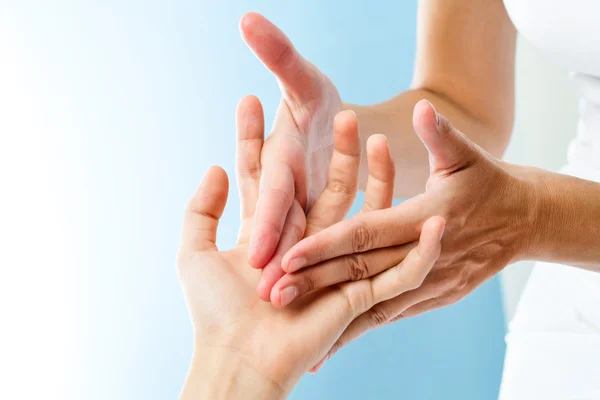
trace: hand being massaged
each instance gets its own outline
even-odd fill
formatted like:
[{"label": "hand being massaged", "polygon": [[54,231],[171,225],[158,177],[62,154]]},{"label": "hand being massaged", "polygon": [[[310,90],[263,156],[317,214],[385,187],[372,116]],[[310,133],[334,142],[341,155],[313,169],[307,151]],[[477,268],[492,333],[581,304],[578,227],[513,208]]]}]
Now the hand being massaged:
[{"label": "hand being massaged", "polygon": [[[393,110],[398,114],[410,114],[406,109],[414,105],[412,128],[428,152],[430,173],[422,193],[395,207],[391,207],[396,178],[389,152],[377,135],[368,145],[369,162],[365,204],[360,214],[317,233],[309,230],[310,236],[301,241],[304,216],[302,211],[307,187],[322,187],[325,167],[318,173],[319,164],[311,164],[307,158],[312,154],[308,144],[333,133],[328,119],[342,106],[336,88],[327,77],[299,54],[284,33],[262,16],[251,12],[242,18],[241,32],[248,45],[278,80],[282,89],[282,100],[272,134],[265,144],[263,155],[264,169],[249,253],[250,264],[256,268],[264,268],[258,288],[259,296],[279,308],[286,308],[308,293],[345,282],[359,281],[366,278],[384,279],[390,267],[410,258],[409,254],[429,218],[438,214],[448,221],[440,257],[422,283],[396,275],[396,296],[376,305],[352,322],[324,359],[369,330],[403,318],[413,316],[457,302],[507,265],[521,259],[543,259],[556,252],[544,223],[555,219],[557,204],[566,209],[564,200],[553,199],[551,187],[565,184],[545,172],[506,163],[492,156],[460,132],[426,100],[419,100],[428,94],[422,91]],[[396,132],[396,149],[410,145],[408,126],[400,124],[401,132]],[[355,191],[330,180],[325,191],[351,192]],[[403,180],[418,173],[413,161],[410,174],[403,170]],[[381,120],[390,120],[393,116],[385,114],[373,109]],[[466,125],[475,133],[483,128],[477,125]],[[360,115],[368,120],[370,114],[363,109]],[[370,129],[381,128],[381,124],[369,124]],[[453,119],[464,122],[454,111]],[[414,153],[424,149],[415,147]],[[586,261],[593,260],[588,254]]]},{"label": "hand being massaged", "polygon": [[[405,246],[398,250],[403,259],[394,266],[386,264],[386,271],[367,279],[335,285],[313,291],[284,309],[277,309],[257,296],[255,289],[262,271],[248,267],[248,251],[261,178],[261,156],[264,140],[264,125],[262,108],[257,98],[248,96],[239,103],[237,114],[237,171],[241,213],[241,225],[236,246],[228,251],[219,251],[215,243],[219,220],[228,201],[228,177],[220,167],[211,167],[185,210],[182,239],[177,262],[180,279],[194,330],[194,354],[188,377],[180,399],[208,398],[213,399],[284,398],[303,374],[323,359],[351,322],[375,305],[395,297],[410,288],[419,286],[437,260],[441,250],[440,240],[446,223],[442,218],[434,216],[424,221],[418,243]],[[353,202],[357,189],[357,179],[360,151],[357,122],[353,112],[345,111],[334,117],[335,143],[325,188],[306,218],[306,224],[294,226],[295,233],[308,237],[344,219]],[[385,137],[375,134],[367,143],[370,177],[365,200],[374,208],[390,207],[392,198],[390,184],[386,177],[393,175],[393,165],[390,158]]]}]

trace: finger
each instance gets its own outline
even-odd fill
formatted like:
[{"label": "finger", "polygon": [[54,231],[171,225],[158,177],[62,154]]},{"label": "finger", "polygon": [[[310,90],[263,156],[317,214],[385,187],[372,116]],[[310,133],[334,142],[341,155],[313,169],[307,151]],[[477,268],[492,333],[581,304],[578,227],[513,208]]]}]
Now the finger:
[{"label": "finger", "polygon": [[[348,281],[358,281],[380,273],[396,265],[403,260],[416,244],[410,244],[374,250],[367,252],[339,257],[293,273],[284,275],[274,286],[271,295],[271,302],[277,307],[284,307],[297,298],[307,293],[321,288]],[[291,293],[295,296],[290,297]]]},{"label": "finger", "polygon": [[[310,291],[342,282],[360,280],[378,273],[401,261],[413,245],[407,245],[383,250],[351,255],[334,259],[297,273],[285,275],[277,284],[271,294],[271,300],[275,306],[281,307]],[[369,204],[368,209],[387,208],[391,206],[393,195],[394,165],[391,159],[385,135],[372,135],[367,143],[368,160],[370,174],[365,204]],[[339,190],[332,194],[325,191],[320,199],[319,208],[309,216],[309,235],[340,220],[351,205],[354,197],[347,196],[338,202],[335,201]],[[336,139],[341,138],[336,144],[336,151],[331,165],[330,180],[338,182],[351,177],[345,171],[358,170],[360,152],[354,152],[354,165],[350,166],[339,164],[337,157],[358,145],[358,129],[351,137],[355,143],[350,146],[339,133],[344,131],[336,128]],[[356,183],[357,175],[352,175],[352,182]],[[337,123],[343,114],[339,113],[336,126],[342,125]],[[344,211],[336,215],[332,210]],[[355,121],[354,113],[351,120]]]},{"label": "finger", "polygon": [[426,277],[438,259],[441,252],[441,240],[445,226],[445,220],[440,217],[432,217],[425,222],[423,226],[418,245],[413,249],[409,253],[404,260],[393,268],[387,270],[376,276],[371,279],[372,287],[373,300],[375,304],[390,299],[410,290],[420,287]]},{"label": "finger", "polygon": [[446,301],[436,298],[432,298],[423,301],[412,306],[407,309],[394,318],[393,321],[394,322],[400,319],[408,318],[412,317],[431,311],[444,307],[450,304],[445,302]]},{"label": "finger", "polygon": [[[434,296],[428,299],[419,299],[420,301],[407,302],[406,307],[392,320],[395,321],[402,318],[407,318],[419,315],[423,313],[455,304],[460,300],[476,289],[481,284],[477,281],[469,282],[458,291],[454,287],[444,290],[437,290]],[[493,271],[488,277],[493,276]],[[444,293],[441,296],[440,293]]]},{"label": "finger", "polygon": [[243,38],[252,51],[269,70],[273,72],[278,79],[283,85],[286,92],[290,95],[302,101],[312,100],[319,95],[319,85],[315,84],[319,79],[312,65],[301,56],[284,33],[266,18],[255,12],[244,14],[240,22],[240,30]]},{"label": "finger", "polygon": [[268,264],[263,268],[257,291],[260,298],[265,301],[269,301],[272,287],[285,273],[281,267],[281,259],[286,252],[304,236],[306,225],[306,218],[303,210],[298,201],[294,201],[286,219],[280,241],[274,256]]},{"label": "finger", "polygon": [[[263,161],[265,173],[276,173],[276,171],[284,167],[291,169],[294,180],[295,197],[303,208],[307,206],[307,181],[310,179],[307,176],[307,154],[308,138],[298,127],[291,110],[286,101],[282,99],[279,104],[273,124],[271,133],[269,137],[269,149],[263,153]],[[268,161],[269,165],[265,165]]]},{"label": "finger", "polygon": [[360,164],[360,140],[358,134],[358,123],[354,112],[347,110],[337,114],[334,121],[334,150],[330,164],[327,182],[324,190],[309,213],[307,220],[308,229],[306,235],[310,235],[333,224],[342,220],[350,209],[356,195],[358,184],[358,171]]},{"label": "finger", "polygon": [[292,172],[286,164],[277,162],[277,169],[269,169],[270,166],[265,166],[266,171],[261,180],[259,195],[250,241],[248,259],[250,265],[255,268],[263,268],[271,259],[279,243],[286,217],[294,199],[294,181]]},{"label": "finger", "polygon": [[457,130],[453,128],[449,121],[444,117],[438,114],[432,104],[426,100],[421,100],[415,106],[413,114],[413,123],[415,131],[429,152],[430,165],[432,173],[442,171],[447,173],[451,173],[472,164],[480,155],[476,148],[469,139]]},{"label": "finger", "polygon": [[367,142],[367,154],[369,175],[365,192],[365,198],[362,210],[364,212],[392,207],[394,185],[395,169],[394,164],[389,149],[387,139],[384,135],[377,134],[370,137]]},{"label": "finger", "polygon": [[348,254],[359,253],[374,249],[409,243],[418,239],[421,228],[428,215],[434,214],[431,209],[435,206],[423,200],[424,195],[418,195],[395,207],[360,214],[336,224],[302,240],[283,256],[282,264],[285,270],[290,273],[326,260]]},{"label": "finger", "polygon": [[264,119],[262,106],[258,98],[254,96],[246,96],[239,102],[236,115],[237,140],[236,157],[236,168],[241,205],[240,209],[242,225],[237,243],[248,242],[251,222],[254,215],[258,199],[261,170],[261,152],[264,141]]},{"label": "finger", "polygon": [[433,298],[435,294],[435,287],[423,288],[407,292],[397,297],[375,305],[366,312],[362,314],[351,323],[331,348],[323,359],[311,369],[315,372],[322,367],[324,363],[343,347],[355,340],[369,331],[395,321],[400,316],[404,316],[403,312],[412,305]]},{"label": "finger", "polygon": [[191,254],[197,251],[216,250],[216,235],[218,222],[224,210],[227,201],[228,193],[228,179],[227,175],[223,169],[219,167],[213,166],[207,172],[197,191],[189,202],[185,212],[184,218],[181,249],[180,254]]},{"label": "finger", "polygon": [[437,284],[419,287],[439,256],[441,248],[440,242],[445,223],[441,217],[432,217],[423,225],[423,232],[420,238],[418,246],[412,249],[406,258],[399,265],[371,278],[371,298],[374,305],[366,312],[362,314],[352,322],[327,354],[325,358],[312,368],[316,371],[337,351],[342,347],[370,330],[390,322],[405,310],[416,303],[428,300],[436,295],[438,288]]}]

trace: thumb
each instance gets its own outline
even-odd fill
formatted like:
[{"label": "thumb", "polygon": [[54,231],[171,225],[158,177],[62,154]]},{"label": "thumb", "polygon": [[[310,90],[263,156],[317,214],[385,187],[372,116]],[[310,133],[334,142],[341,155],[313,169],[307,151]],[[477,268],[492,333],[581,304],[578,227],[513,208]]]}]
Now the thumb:
[{"label": "thumb", "polygon": [[471,141],[464,135],[452,126],[446,118],[437,113],[433,105],[428,100],[421,100],[415,105],[413,115],[413,124],[415,131],[429,152],[430,169],[432,174],[438,172],[453,173],[470,165],[475,161],[479,154]]},{"label": "thumb", "polygon": [[198,189],[189,202],[184,215],[182,238],[180,253],[180,257],[192,254],[198,251],[216,250],[216,239],[218,223],[223,213],[227,201],[228,193],[228,179],[227,175],[223,169],[219,167],[213,166],[208,171]]},{"label": "thumb", "polygon": [[276,26],[263,16],[253,11],[244,15],[240,21],[240,29],[243,39],[258,58],[279,80],[287,94],[299,100],[311,100],[318,96],[319,85],[315,85],[315,81],[320,79],[314,66],[302,57],[285,34]]}]

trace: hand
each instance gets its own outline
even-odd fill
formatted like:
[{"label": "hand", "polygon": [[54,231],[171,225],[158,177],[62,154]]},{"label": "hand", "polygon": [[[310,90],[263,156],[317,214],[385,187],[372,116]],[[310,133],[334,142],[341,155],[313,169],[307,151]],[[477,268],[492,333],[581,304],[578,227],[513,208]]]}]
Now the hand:
[{"label": "hand", "polygon": [[[218,167],[211,168],[186,209],[182,241],[178,259],[178,270],[194,330],[195,343],[194,360],[181,398],[283,398],[291,389],[300,376],[325,355],[351,321],[374,305],[395,295],[394,277],[398,273],[392,269],[377,278],[344,284],[311,293],[283,310],[278,310],[257,298],[254,289],[261,272],[247,267],[248,245],[259,188],[259,174],[248,172],[261,170],[260,158],[263,136],[262,108],[255,97],[246,97],[240,104],[237,115],[238,137],[238,170],[242,217],[242,223],[237,244],[231,251],[218,251],[215,242],[218,222],[226,204],[228,189],[227,174]],[[351,112],[342,112],[335,119],[335,147],[328,178],[332,182],[320,197],[307,218],[307,233],[313,233],[343,219],[353,202],[356,191],[360,151],[356,118]],[[443,228],[443,219],[433,218],[424,225],[419,244],[409,255],[402,268],[425,275],[437,258],[441,247],[439,239]],[[373,201],[382,201],[372,194]]]},{"label": "hand", "polygon": [[265,143],[262,155],[262,172],[260,193],[256,213],[256,220],[250,241],[249,262],[254,268],[265,268],[257,291],[263,300],[268,301],[272,286],[284,273],[280,266],[282,255],[301,239],[303,232],[294,227],[305,224],[305,213],[298,210],[309,211],[324,187],[333,147],[333,118],[341,109],[341,101],[337,90],[330,80],[314,66],[299,54],[284,33],[264,17],[256,13],[248,13],[241,20],[240,29],[244,39],[255,54],[276,77],[281,87],[282,97],[275,119],[273,131]]},{"label": "hand", "polygon": [[329,356],[345,344],[371,329],[393,321],[455,303],[510,263],[516,261],[525,254],[531,243],[535,208],[539,198],[532,183],[520,177],[516,168],[493,158],[450,125],[449,121],[437,113],[428,101],[420,101],[415,107],[413,121],[415,131],[429,151],[430,173],[425,192],[393,208],[361,214],[322,231],[298,243],[283,257],[283,268],[289,273],[275,285],[274,290],[284,290],[295,286],[299,295],[352,278],[362,278],[378,274],[401,259],[407,250],[404,246],[417,238],[424,222],[433,215],[440,215],[447,220],[441,256],[420,286],[401,285],[398,296],[375,306],[355,320],[332,349]]}]

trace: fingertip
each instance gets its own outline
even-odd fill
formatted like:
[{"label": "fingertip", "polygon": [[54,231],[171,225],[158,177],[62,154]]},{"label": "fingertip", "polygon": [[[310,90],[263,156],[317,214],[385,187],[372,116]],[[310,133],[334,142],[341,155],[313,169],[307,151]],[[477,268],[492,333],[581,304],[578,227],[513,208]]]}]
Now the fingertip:
[{"label": "fingertip", "polygon": [[270,259],[267,253],[266,245],[261,238],[257,237],[254,231],[251,236],[248,252],[248,262],[250,266],[256,269],[263,269]]},{"label": "fingertip", "polygon": [[[218,203],[215,205],[210,205],[211,208],[217,207],[217,209],[224,208],[224,204],[227,200],[229,188],[229,183],[228,176],[224,169],[219,166],[213,165],[208,168],[196,192],[192,198],[189,204],[190,211],[195,212],[202,208],[204,204],[208,199],[212,199]],[[217,217],[221,216],[223,209],[219,210],[216,210]],[[210,212],[213,212],[212,208]]]},{"label": "fingertip", "polygon": [[[395,167],[389,148],[387,137],[381,134],[375,134],[370,136],[367,142],[367,159],[369,175],[377,180],[386,184],[386,187],[389,191],[389,195],[393,197],[393,185],[395,174]],[[385,197],[386,204],[392,200]],[[371,189],[368,183],[367,190],[371,190]],[[381,208],[386,208],[390,206],[388,205]]]},{"label": "fingertip", "polygon": [[361,148],[358,130],[358,122],[355,113],[351,110],[345,110],[340,112],[335,116],[334,123],[334,146],[337,152],[350,156],[356,156],[360,155]]},{"label": "fingertip", "polygon": [[421,235],[419,249],[419,253],[424,254],[430,254],[431,258],[438,258],[442,248],[441,240],[445,230],[446,220],[439,216],[435,216],[428,219],[423,225]]},{"label": "fingertip", "polygon": [[[262,105],[259,99],[253,95],[245,95],[238,103],[236,111],[236,128],[238,141],[246,139],[264,139],[264,114]],[[257,156],[260,161],[260,154],[252,154],[252,156]]]},{"label": "fingertip", "polygon": [[432,231],[435,232],[439,232],[440,239],[444,231],[446,223],[446,221],[443,217],[439,216],[433,216],[426,221],[424,225],[424,230],[426,226],[428,228],[427,229]]},{"label": "fingertip", "polygon": [[242,113],[246,110],[250,110],[255,112],[259,109],[262,113],[262,105],[258,97],[254,95],[250,94],[241,98],[237,106],[237,111],[238,115]]},{"label": "fingertip", "polygon": [[334,118],[334,125],[336,132],[344,134],[351,134],[358,133],[358,122],[357,117],[354,111],[350,110],[345,110],[338,112]]},{"label": "fingertip", "polygon": [[266,302],[270,302],[270,293],[271,291],[269,287],[269,282],[268,284],[267,280],[263,277],[262,276],[257,287],[257,293],[260,299]]},{"label": "fingertip", "polygon": [[416,103],[414,108],[413,115],[413,124],[415,129],[418,133],[421,129],[432,130],[437,131],[437,125],[438,115],[436,110],[432,103],[426,99],[422,99]]},{"label": "fingertip", "polygon": [[264,19],[266,19],[262,15],[256,12],[248,12],[242,16],[239,22],[239,29],[245,37],[248,33],[251,33],[252,29]]},{"label": "fingertip", "polygon": [[434,106],[429,100],[425,99],[421,99],[415,104],[414,109],[414,115],[433,115],[437,114],[436,108]]},{"label": "fingertip", "polygon": [[275,259],[273,259],[263,268],[261,278],[257,290],[260,298],[267,302],[272,301],[272,297],[271,294],[275,285],[278,283],[285,274],[285,273],[280,267],[279,262]]},{"label": "fingertip", "polygon": [[446,225],[446,221],[444,218],[440,217],[433,217],[437,219],[437,223],[438,225],[437,229],[439,240],[441,241],[443,237],[445,230]]},{"label": "fingertip", "polygon": [[206,176],[210,176],[212,179],[220,181],[227,181],[228,184],[228,176],[225,170],[221,167],[217,165],[211,165],[208,169],[206,175]]},{"label": "fingertip", "polygon": [[292,258],[295,247],[294,245],[291,249],[286,252],[282,258],[281,263],[282,270],[287,273],[291,273],[290,268],[290,261]]},{"label": "fingertip", "polygon": [[357,119],[356,114],[353,110],[342,110],[335,115],[334,120],[334,124],[341,127],[343,126],[347,126],[348,124],[357,123]]},{"label": "fingertip", "polygon": [[271,289],[269,293],[269,299],[273,306],[280,309],[282,308],[280,291],[277,284],[275,284]]},{"label": "fingertip", "polygon": [[373,134],[368,138],[367,143],[367,155],[370,157],[374,157],[378,159],[385,158],[390,158],[390,155],[388,141],[386,136],[382,134]]}]

